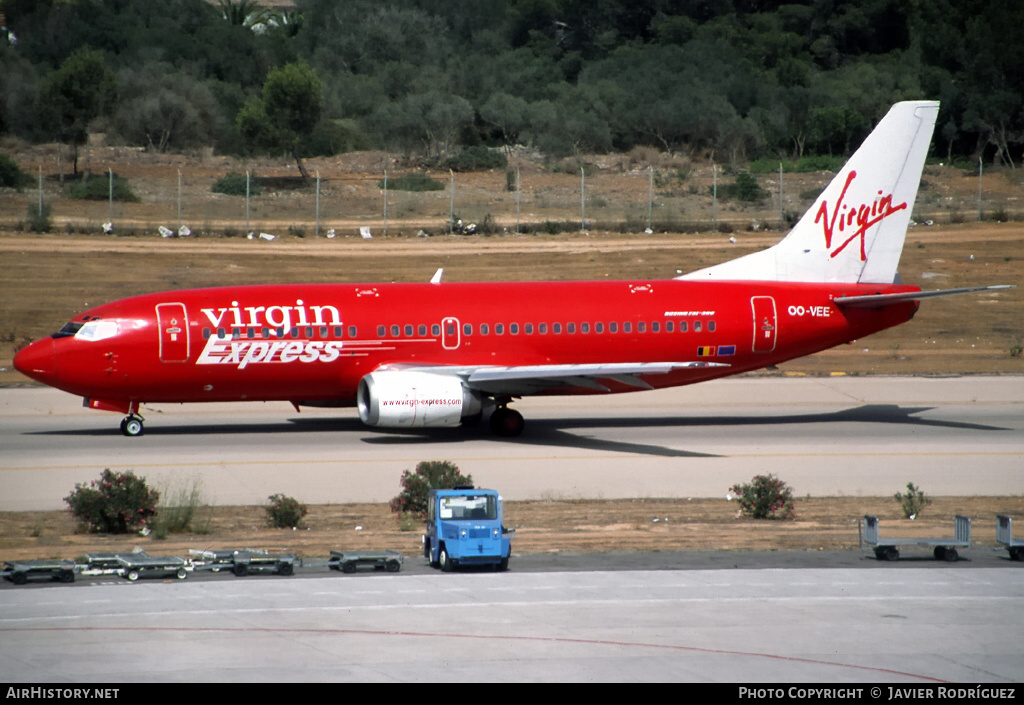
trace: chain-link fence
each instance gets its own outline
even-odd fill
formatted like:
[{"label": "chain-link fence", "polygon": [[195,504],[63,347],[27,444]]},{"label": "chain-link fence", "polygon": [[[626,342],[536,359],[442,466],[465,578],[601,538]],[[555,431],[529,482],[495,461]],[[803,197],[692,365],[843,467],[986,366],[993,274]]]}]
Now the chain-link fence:
[{"label": "chain-link fence", "polygon": [[[600,157],[563,167],[543,167],[527,162],[505,169],[468,173],[400,169],[381,154],[373,157],[380,169],[354,169],[346,158],[310,160],[306,167],[313,176],[303,182],[293,164],[270,161],[246,165],[215,158],[211,164],[179,157],[141,155],[125,149],[112,151],[121,160],[92,161],[89,179],[60,173],[58,161],[29,164],[34,183],[23,190],[0,193],[0,220],[4,228],[79,233],[245,236],[344,236],[525,233],[555,233],[586,230],[620,232],[734,231],[788,228],[811,204],[833,175],[827,172],[752,175],[683,159],[652,165],[630,163],[627,157]],[[975,171],[937,165],[926,167],[914,212],[914,220],[946,223],[1023,218],[1024,177],[1019,170]],[[235,187],[226,189],[222,183],[230,174]]]}]

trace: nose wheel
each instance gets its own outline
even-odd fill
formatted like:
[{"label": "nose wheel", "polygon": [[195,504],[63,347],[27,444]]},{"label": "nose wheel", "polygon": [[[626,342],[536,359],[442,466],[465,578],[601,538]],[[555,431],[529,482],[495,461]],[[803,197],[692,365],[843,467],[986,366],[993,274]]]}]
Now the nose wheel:
[{"label": "nose wheel", "polygon": [[134,437],[142,435],[144,431],[144,419],[140,416],[136,414],[130,414],[121,421],[120,428],[123,435],[130,437]]}]

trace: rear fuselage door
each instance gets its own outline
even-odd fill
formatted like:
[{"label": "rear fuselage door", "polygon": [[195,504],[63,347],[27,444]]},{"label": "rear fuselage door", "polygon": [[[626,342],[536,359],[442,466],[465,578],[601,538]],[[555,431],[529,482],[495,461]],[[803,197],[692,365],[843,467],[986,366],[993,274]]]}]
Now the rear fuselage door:
[{"label": "rear fuselage door", "polygon": [[774,298],[769,296],[756,296],[751,298],[753,317],[753,335],[752,352],[773,352],[776,345],[776,327],[777,323],[776,308]]},{"label": "rear fuselage door", "polygon": [[162,362],[187,362],[189,358],[189,329],[185,306],[180,303],[164,303],[156,305],[157,323],[159,334],[159,354]]}]

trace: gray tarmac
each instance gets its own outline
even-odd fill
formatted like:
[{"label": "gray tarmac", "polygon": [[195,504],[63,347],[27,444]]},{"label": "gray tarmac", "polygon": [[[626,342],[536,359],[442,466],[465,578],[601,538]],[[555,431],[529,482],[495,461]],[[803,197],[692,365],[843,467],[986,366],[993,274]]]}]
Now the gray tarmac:
[{"label": "gray tarmac", "polygon": [[77,398],[51,389],[0,389],[0,510],[63,509],[62,498],[79,482],[94,480],[104,468],[133,471],[160,486],[188,486],[198,478],[210,504],[262,504],[270,494],[283,493],[307,503],[386,502],[398,492],[401,473],[421,460],[450,459],[482,486],[499,488],[506,499],[649,498],[721,497],[731,485],[767,471],[783,477],[798,496],[888,496],[911,480],[935,496],[1024,494],[1024,377],[883,378],[831,377],[827,378],[735,378],[675,389],[598,397],[528,398],[515,403],[528,422],[523,437],[497,440],[486,428],[403,432],[370,429],[362,426],[353,410],[294,409],[284,403],[146,405],[146,434],[134,439],[119,435],[119,415],[85,409]]},{"label": "gray tarmac", "polygon": [[[440,574],[408,555],[403,572],[344,575],[309,566],[292,577],[195,574],[182,581],[90,578],[73,585],[0,583],[0,683],[274,682],[653,681],[747,683],[1015,683],[1024,680],[1022,563],[1010,561],[1004,550],[966,549],[957,563],[933,562],[925,550],[888,564],[858,552],[794,552],[514,556],[511,571]],[[276,491],[310,502],[383,501],[396,493],[399,473],[423,459],[452,459],[481,484],[500,488],[507,498],[720,496],[731,483],[762,471],[780,472],[799,494],[888,495],[911,479],[934,494],[1020,494],[1024,488],[1024,377],[940,379],[817,378],[727,380],[678,390],[596,399],[525,400],[517,406],[527,416],[527,434],[513,441],[493,439],[483,431],[429,434],[382,433],[362,428],[349,412],[296,413],[285,405],[167,406],[147,410],[147,435],[132,440],[119,436],[116,416],[82,410],[73,397],[41,389],[0,389],[0,509],[54,509],[76,482],[94,479],[104,467],[129,468],[156,481],[197,477],[216,503],[259,503]]]}]

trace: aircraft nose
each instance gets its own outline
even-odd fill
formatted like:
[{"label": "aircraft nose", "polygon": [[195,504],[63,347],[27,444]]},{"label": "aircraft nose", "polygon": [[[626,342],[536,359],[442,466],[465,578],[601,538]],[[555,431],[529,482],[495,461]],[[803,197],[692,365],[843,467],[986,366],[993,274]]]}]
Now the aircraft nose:
[{"label": "aircraft nose", "polygon": [[13,363],[16,369],[23,374],[35,380],[51,385],[56,381],[57,375],[56,359],[53,339],[49,337],[30,344],[15,355]]}]

